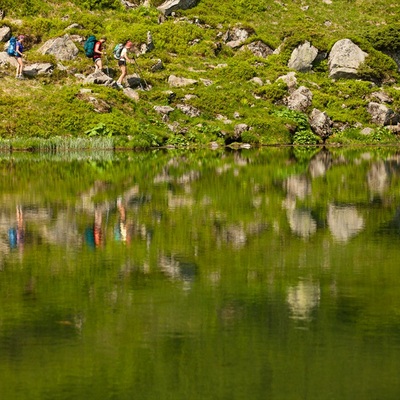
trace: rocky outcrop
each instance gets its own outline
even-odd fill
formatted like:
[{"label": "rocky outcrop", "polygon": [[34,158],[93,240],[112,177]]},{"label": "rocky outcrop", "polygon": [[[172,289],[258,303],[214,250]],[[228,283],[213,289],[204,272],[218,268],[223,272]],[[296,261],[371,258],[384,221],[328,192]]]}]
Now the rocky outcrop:
[{"label": "rocky outcrop", "polygon": [[358,69],[368,55],[349,39],[342,39],[334,44],[331,50],[328,58],[329,74],[330,78],[337,79],[344,78],[353,79],[358,77]]},{"label": "rocky outcrop", "polygon": [[0,42],[6,42],[10,39],[11,35],[11,30],[8,26],[4,26],[0,28]]},{"label": "rocky outcrop", "polygon": [[28,65],[24,67],[24,75],[31,77],[34,77],[38,75],[50,75],[53,73],[54,69],[54,65],[50,63],[33,63],[35,64]]},{"label": "rocky outcrop", "polygon": [[301,45],[294,49],[289,60],[288,65],[289,68],[294,69],[301,72],[306,72],[311,70],[313,62],[315,61],[318,55],[318,49],[313,46],[307,41]]},{"label": "rocky outcrop", "polygon": [[309,89],[304,86],[300,86],[300,87],[287,97],[284,101],[288,108],[292,110],[302,112],[306,112],[309,107],[311,106],[313,97],[312,93]]},{"label": "rocky outcrop", "polygon": [[106,85],[110,85],[113,80],[107,75],[101,71],[95,71],[95,72],[87,76],[84,81],[85,84],[93,84]]},{"label": "rocky outcrop", "polygon": [[309,117],[309,121],[311,128],[314,133],[325,141],[332,133],[332,129],[333,123],[329,117],[326,113],[314,108],[311,113]]},{"label": "rocky outcrop", "polygon": [[241,51],[248,50],[255,56],[258,57],[262,58],[266,58],[270,55],[273,54],[273,50],[263,42],[261,41],[256,41],[246,45],[242,46],[240,49]]},{"label": "rocky outcrop", "polygon": [[180,77],[178,77],[174,75],[170,75],[168,79],[168,83],[170,87],[183,87],[197,84],[198,82],[197,80]]},{"label": "rocky outcrop", "polygon": [[49,40],[38,50],[42,54],[48,54],[53,55],[58,60],[62,61],[66,61],[75,59],[79,51],[74,42],[70,39],[69,35],[63,35],[65,36]]},{"label": "rocky outcrop", "polygon": [[18,65],[16,60],[15,57],[10,56],[6,53],[8,52],[0,52],[0,65],[9,65],[17,67],[16,66]]},{"label": "rocky outcrop", "polygon": [[378,103],[374,102],[370,102],[367,107],[367,112],[371,115],[371,119],[373,123],[383,126],[392,125],[397,125],[400,121],[400,114],[396,113],[390,108],[383,104]]},{"label": "rocky outcrop", "polygon": [[226,45],[229,47],[234,48],[232,49],[238,48],[243,45],[243,44],[248,38],[250,33],[246,29],[239,27],[234,27],[226,32],[223,39]]},{"label": "rocky outcrop", "polygon": [[180,9],[185,10],[193,7],[196,6],[199,1],[200,0],[168,0],[162,4],[158,7],[157,8],[163,15],[167,16],[171,15],[171,13]]}]

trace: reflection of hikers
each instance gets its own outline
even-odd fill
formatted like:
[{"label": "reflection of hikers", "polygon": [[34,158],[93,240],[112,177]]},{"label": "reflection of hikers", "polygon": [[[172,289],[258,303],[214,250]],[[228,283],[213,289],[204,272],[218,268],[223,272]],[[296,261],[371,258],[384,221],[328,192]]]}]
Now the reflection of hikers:
[{"label": "reflection of hikers", "polygon": [[119,218],[118,223],[115,227],[114,234],[115,240],[130,243],[131,239],[131,234],[130,229],[127,228],[126,215],[126,209],[122,202],[120,198],[118,198],[117,202],[117,206],[119,213]]},{"label": "reflection of hikers", "polygon": [[94,222],[93,227],[89,228],[86,229],[85,234],[85,238],[88,245],[93,248],[98,247],[103,243],[102,217],[102,214],[100,209],[96,209],[95,212],[95,218]]},{"label": "reflection of hikers", "polygon": [[22,249],[23,247],[25,236],[25,225],[24,221],[22,208],[21,206],[17,206],[16,211],[17,227],[15,228],[10,228],[8,233],[9,237],[10,247],[12,248],[16,248],[18,247]]},{"label": "reflection of hikers", "polygon": [[19,79],[24,79],[23,74],[24,61],[23,60],[23,50],[24,52],[23,43],[25,38],[23,35],[19,35],[21,36],[18,36],[18,40],[16,42],[15,53],[15,57],[18,64],[17,67],[16,74],[16,78]]},{"label": "reflection of hikers", "polygon": [[117,85],[119,88],[123,88],[123,82],[127,74],[127,63],[133,63],[134,61],[128,57],[128,50],[129,52],[133,45],[132,41],[127,41],[122,50],[118,62],[121,72],[121,74],[117,81]]},{"label": "reflection of hikers", "polygon": [[94,47],[93,54],[93,62],[94,60],[96,70],[98,70],[102,71],[103,66],[102,61],[102,55],[107,53],[103,50],[103,45],[106,41],[106,37],[102,37],[99,41],[96,42]]}]

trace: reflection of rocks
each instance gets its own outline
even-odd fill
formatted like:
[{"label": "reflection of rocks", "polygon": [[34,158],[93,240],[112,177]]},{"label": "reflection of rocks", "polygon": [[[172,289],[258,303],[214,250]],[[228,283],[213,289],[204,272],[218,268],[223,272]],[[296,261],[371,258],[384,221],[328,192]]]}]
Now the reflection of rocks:
[{"label": "reflection of rocks", "polygon": [[358,213],[356,207],[352,206],[347,206],[341,207],[330,204],[329,206],[327,220],[329,228],[332,234],[337,240],[342,241],[347,241],[351,238],[359,233],[364,227],[364,219]]},{"label": "reflection of rocks", "polygon": [[297,286],[289,287],[287,295],[287,301],[289,305],[293,318],[303,320],[309,319],[313,310],[319,305],[320,297],[320,289],[318,284],[314,284],[310,282],[300,282]]},{"label": "reflection of rocks", "polygon": [[373,164],[368,172],[367,177],[368,186],[371,192],[376,193],[383,194],[387,189],[389,185],[389,174],[386,165],[382,160]]},{"label": "reflection of rocks", "polygon": [[164,255],[159,258],[159,267],[167,276],[173,280],[178,280],[186,282],[193,282],[198,274],[198,267],[195,263],[191,262],[182,261],[178,260],[174,255],[168,256]]},{"label": "reflection of rocks", "polygon": [[317,228],[317,223],[313,218],[309,210],[300,209],[296,209],[296,201],[292,198],[288,197],[283,204],[284,208],[286,208],[288,221],[292,232],[304,238],[308,238],[316,232]]},{"label": "reflection of rocks", "polygon": [[284,184],[284,188],[286,189],[288,196],[295,197],[303,201],[307,196],[311,194],[311,184],[307,177],[302,175],[298,175],[296,176],[291,176],[287,178]]},{"label": "reflection of rocks", "polygon": [[309,166],[309,171],[313,179],[314,178],[324,176],[329,168],[331,167],[332,163],[332,157],[329,151],[321,151],[310,161]]}]

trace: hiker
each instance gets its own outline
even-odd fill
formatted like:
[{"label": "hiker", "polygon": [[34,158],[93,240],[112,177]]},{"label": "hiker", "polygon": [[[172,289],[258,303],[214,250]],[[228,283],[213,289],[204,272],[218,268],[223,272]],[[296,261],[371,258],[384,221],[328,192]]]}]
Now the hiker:
[{"label": "hiker", "polygon": [[102,60],[102,55],[107,53],[103,50],[103,46],[106,41],[106,37],[102,37],[101,39],[96,42],[94,47],[93,54],[93,60],[95,64],[95,69],[98,70],[102,71],[103,67]]},{"label": "hiker", "polygon": [[124,46],[121,52],[118,62],[118,66],[120,67],[121,73],[121,74],[117,81],[117,86],[122,89],[123,87],[123,82],[127,74],[127,62],[132,63],[135,61],[131,59],[130,59],[127,54],[130,49],[132,48],[133,44],[131,41],[127,41]]},{"label": "hiker", "polygon": [[19,35],[16,42],[15,53],[14,57],[15,57],[18,64],[17,67],[16,74],[16,78],[19,79],[24,79],[23,74],[24,61],[23,60],[23,50],[24,52],[23,43],[25,38],[24,35]]}]

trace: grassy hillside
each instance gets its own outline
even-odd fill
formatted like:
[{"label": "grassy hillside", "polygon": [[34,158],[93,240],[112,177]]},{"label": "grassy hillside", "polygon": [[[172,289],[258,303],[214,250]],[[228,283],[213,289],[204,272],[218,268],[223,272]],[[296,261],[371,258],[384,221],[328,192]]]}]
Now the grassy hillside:
[{"label": "grassy hillside", "polygon": [[[292,50],[306,39],[326,54],[338,39],[350,38],[369,54],[362,68],[362,80],[342,80],[335,82],[329,79],[326,58],[310,73],[296,73],[298,83],[313,91],[313,106],[327,113],[334,122],[336,128],[328,143],[348,143],[356,141],[375,143],[397,142],[397,137],[386,130],[372,125],[365,107],[370,94],[382,86],[393,99],[391,106],[395,111],[400,111],[399,77],[396,63],[384,53],[400,51],[400,3],[392,0],[319,0],[282,2],[269,0],[235,0],[220,2],[201,0],[195,8],[183,11],[159,24],[157,7],[162,1],[152,1],[153,7],[125,10],[118,0],[52,1],[30,0],[26,1],[4,0],[1,6],[7,13],[0,26],[9,26],[14,34],[27,34],[27,63],[49,61],[57,65],[55,58],[36,52],[46,40],[66,34],[86,36],[91,34],[106,35],[109,55],[107,64],[110,75],[118,76],[118,68],[110,53],[114,45],[129,38],[138,46],[146,41],[146,34],[151,31],[156,49],[137,58],[137,66],[128,66],[129,73],[138,72],[151,86],[151,90],[139,91],[140,100],[136,103],[120,91],[96,85],[91,86],[93,96],[110,104],[110,112],[98,113],[91,102],[81,95],[82,81],[75,77],[76,72],[87,75],[93,72],[92,61],[85,56],[82,50],[76,60],[64,63],[65,71],[56,68],[52,76],[15,81],[13,68],[0,66],[0,111],[2,118],[0,133],[5,148],[10,145],[28,147],[38,138],[57,140],[88,137],[107,138],[103,143],[126,147],[173,146],[201,145],[216,142],[222,145],[234,141],[234,126],[242,122],[253,128],[245,133],[240,141],[258,144],[317,143],[309,128],[306,115],[288,111],[280,102],[287,93],[287,88],[278,77],[289,72],[287,65]],[[221,38],[229,29],[239,25],[252,33],[247,42],[261,40],[273,49],[283,44],[279,55],[272,55],[265,59],[253,56],[250,52],[233,50],[224,44]],[[183,88],[170,88],[167,81],[170,75],[196,79],[199,84]],[[163,121],[152,107],[167,104],[176,109],[169,116],[169,121]],[[175,107],[179,104],[188,104],[200,110],[200,117],[190,117]],[[150,72],[157,59],[163,60],[164,70]],[[368,136],[360,135],[360,129],[371,126],[375,132]],[[259,77],[265,83],[260,88],[250,80]],[[66,30],[74,22],[84,27]]]}]

